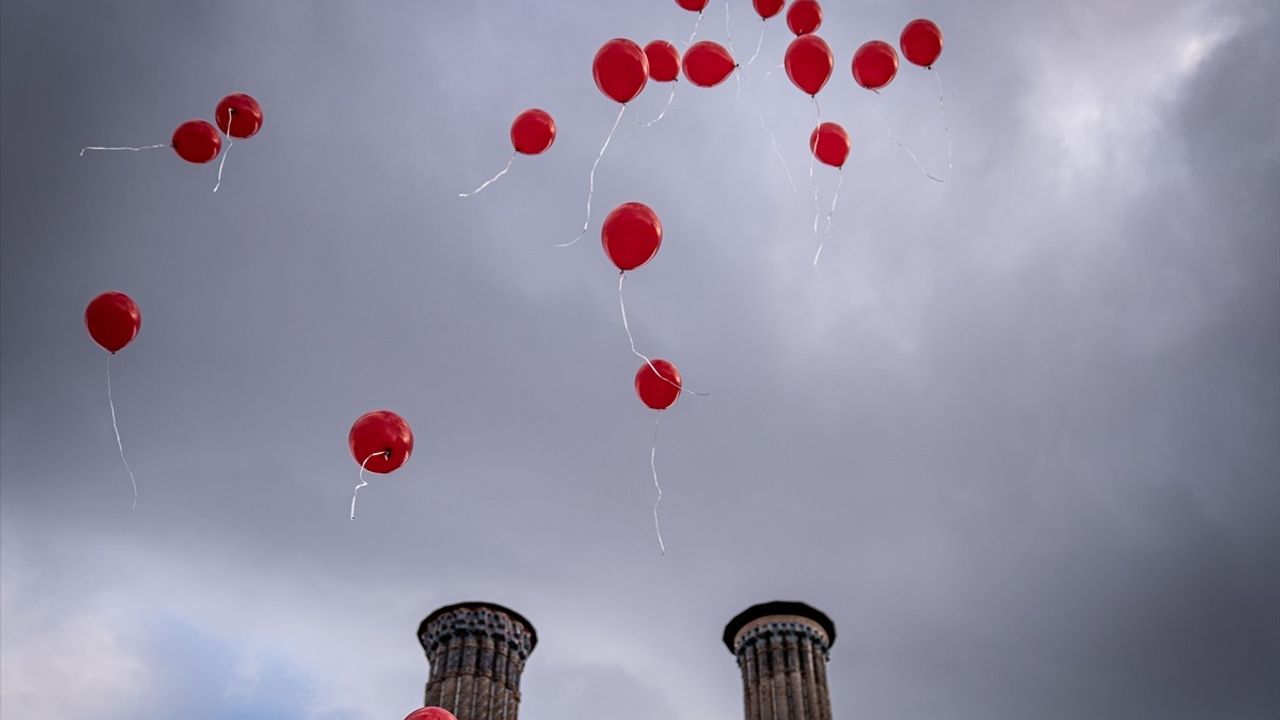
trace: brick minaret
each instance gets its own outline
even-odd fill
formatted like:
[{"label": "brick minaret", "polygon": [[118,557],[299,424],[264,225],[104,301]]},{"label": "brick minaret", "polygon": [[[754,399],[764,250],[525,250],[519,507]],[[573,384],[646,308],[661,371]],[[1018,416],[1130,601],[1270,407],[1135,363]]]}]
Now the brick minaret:
[{"label": "brick minaret", "polygon": [[833,720],[826,674],[827,659],[836,636],[834,623],[822,612],[804,603],[776,601],[752,606],[738,615],[724,628],[723,642],[736,657],[743,677],[745,714],[746,720]]},{"label": "brick minaret", "polygon": [[467,602],[440,608],[423,620],[418,630],[418,636],[430,664],[430,674],[425,693],[425,705],[442,707],[454,713],[458,720],[517,720],[520,697],[519,684],[525,663],[537,643],[536,633],[532,625],[520,614],[499,605],[480,602]]}]

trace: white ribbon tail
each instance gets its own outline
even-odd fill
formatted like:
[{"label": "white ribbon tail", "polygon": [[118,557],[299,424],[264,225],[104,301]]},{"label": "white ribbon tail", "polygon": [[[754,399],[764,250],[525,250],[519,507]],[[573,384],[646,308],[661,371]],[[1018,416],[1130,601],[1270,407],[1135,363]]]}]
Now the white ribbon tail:
[{"label": "white ribbon tail", "polygon": [[106,375],[107,377],[107,390],[112,423],[121,459],[130,477],[133,490],[133,509],[136,509],[138,497],[138,493],[136,481],[134,474],[125,457],[120,434],[118,428],[117,419],[112,396],[110,369],[110,356],[108,354]]},{"label": "white ribbon tail", "polygon": [[620,109],[614,124],[593,164],[589,177],[589,191],[586,204],[586,218],[583,229],[576,238],[569,242],[555,245],[555,247],[568,247],[574,245],[585,236],[590,225],[591,211],[591,205],[594,192],[594,181],[596,170],[608,147],[618,127],[626,108],[624,103]]},{"label": "white ribbon tail", "polygon": [[510,157],[505,167],[491,178],[487,180],[473,191],[459,194],[459,198],[467,198],[479,193],[505,175],[511,168],[516,156],[514,152]]}]

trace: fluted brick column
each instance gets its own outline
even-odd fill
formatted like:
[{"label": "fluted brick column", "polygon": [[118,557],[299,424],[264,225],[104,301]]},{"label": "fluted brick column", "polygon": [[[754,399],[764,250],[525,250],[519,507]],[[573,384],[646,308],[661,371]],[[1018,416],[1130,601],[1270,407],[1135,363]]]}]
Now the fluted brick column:
[{"label": "fluted brick column", "polygon": [[537,643],[536,630],[523,616],[507,608],[490,603],[468,602],[439,608],[419,625],[418,636],[430,665],[430,674],[425,693],[425,705],[442,707],[455,714],[458,720],[517,720],[520,696],[519,683],[524,664]]},{"label": "fluted brick column", "polygon": [[834,623],[822,612],[804,603],[777,601],[752,606],[737,616],[725,627],[723,638],[725,645],[736,658],[743,677],[746,720],[832,720],[829,692],[826,682],[826,665],[836,634]]}]

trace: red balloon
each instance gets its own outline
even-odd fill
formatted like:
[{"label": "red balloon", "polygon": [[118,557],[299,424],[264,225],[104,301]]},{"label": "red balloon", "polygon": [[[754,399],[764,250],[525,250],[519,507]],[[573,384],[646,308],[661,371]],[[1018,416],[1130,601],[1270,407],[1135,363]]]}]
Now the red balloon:
[{"label": "red balloon", "polygon": [[536,155],[545,151],[553,144],[556,134],[556,126],[554,120],[550,114],[543,110],[534,108],[520,113],[514,120],[510,130],[511,139],[514,148],[517,152],[528,155]]},{"label": "red balloon", "polygon": [[684,75],[694,84],[700,87],[713,87],[724,81],[734,70],[737,66],[729,51],[722,46],[712,41],[700,41],[691,46],[685,53],[683,60]]},{"label": "red balloon", "polygon": [[709,3],[709,0],[676,0],[676,2],[681,8],[695,12],[702,12]]},{"label": "red balloon", "polygon": [[843,127],[833,122],[823,122],[811,133],[810,142],[810,148],[816,158],[823,163],[840,169],[845,164],[851,149],[851,140]]},{"label": "red balloon", "polygon": [[181,124],[175,131],[171,140],[171,144],[178,155],[183,159],[189,162],[198,164],[207,163],[217,156],[221,148],[221,137],[217,129],[211,124],[203,120],[190,120]]},{"label": "red balloon", "polygon": [[624,104],[635,98],[645,87],[649,72],[647,59],[643,50],[635,43],[627,39],[615,38],[602,45],[595,56],[593,63],[593,76],[600,91],[615,101]]},{"label": "red balloon", "polygon": [[806,93],[815,96],[825,85],[831,76],[834,65],[834,57],[830,48],[824,40],[816,35],[808,34],[799,36],[792,41],[785,54],[785,66],[788,76],[796,86]]},{"label": "red balloon", "polygon": [[788,26],[795,35],[799,36],[815,32],[820,27],[823,17],[821,5],[817,0],[794,0],[787,12],[787,20]]},{"label": "red balloon", "polygon": [[88,305],[85,311],[85,323],[90,335],[95,342],[114,355],[130,343],[140,330],[141,316],[139,306],[127,295],[121,292],[111,291],[97,296]]},{"label": "red balloon", "polygon": [[635,389],[642,402],[650,408],[659,411],[667,409],[675,403],[681,393],[682,381],[677,368],[667,360],[656,359],[639,367],[635,377]]},{"label": "red balloon", "polygon": [[647,205],[637,202],[627,202],[616,207],[604,220],[601,232],[604,251],[614,264],[622,271],[632,270],[645,264],[656,255],[662,241],[662,224],[656,213]]},{"label": "red balloon", "polygon": [[388,410],[379,410],[366,413],[357,419],[349,432],[349,448],[357,465],[363,464],[365,469],[377,473],[390,473],[403,465],[411,455],[413,447],[413,436],[410,426],[402,417]]},{"label": "red balloon", "polygon": [[680,52],[672,43],[662,40],[654,40],[643,48],[647,59],[650,79],[659,82],[668,82],[676,80],[680,71]]},{"label": "red balloon", "polygon": [[438,707],[425,707],[409,714],[404,720],[457,720],[455,716],[448,711]]},{"label": "red balloon", "polygon": [[943,49],[943,35],[939,27],[933,22],[927,19],[916,19],[906,25],[900,37],[900,46],[904,57],[914,64],[923,67],[930,68],[936,61]]},{"label": "red balloon", "polygon": [[753,0],[753,4],[755,9],[762,19],[766,20],[778,14],[785,4],[785,0]]},{"label": "red balloon", "polygon": [[852,70],[855,81],[865,89],[878,90],[888,85],[896,75],[899,63],[896,51],[886,42],[877,40],[865,43],[856,51],[853,59]]},{"label": "red balloon", "polygon": [[258,133],[263,123],[263,112],[260,104],[250,95],[243,93],[236,93],[224,97],[217,106],[215,112],[215,121],[219,129],[230,136],[237,138],[248,138]]}]

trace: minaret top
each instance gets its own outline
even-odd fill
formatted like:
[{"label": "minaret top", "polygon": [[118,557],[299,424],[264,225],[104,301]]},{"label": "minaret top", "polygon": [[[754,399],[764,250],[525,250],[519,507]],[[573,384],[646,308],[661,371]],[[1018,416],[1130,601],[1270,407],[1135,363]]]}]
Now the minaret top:
[{"label": "minaret top", "polygon": [[792,601],[773,601],[755,605],[741,612],[730,621],[724,630],[723,641],[730,652],[736,654],[739,637],[746,631],[757,625],[759,621],[767,618],[774,620],[793,618],[798,622],[805,622],[821,629],[826,636],[828,648],[835,643],[836,629],[834,623],[826,614],[805,603]]},{"label": "minaret top", "polygon": [[457,603],[439,608],[426,617],[421,623],[418,630],[418,636],[425,644],[427,635],[428,625],[443,615],[459,610],[481,611],[486,610],[501,614],[522,625],[527,629],[530,641],[528,651],[531,652],[537,643],[537,633],[531,622],[521,614],[504,606],[487,602],[474,601]]}]

